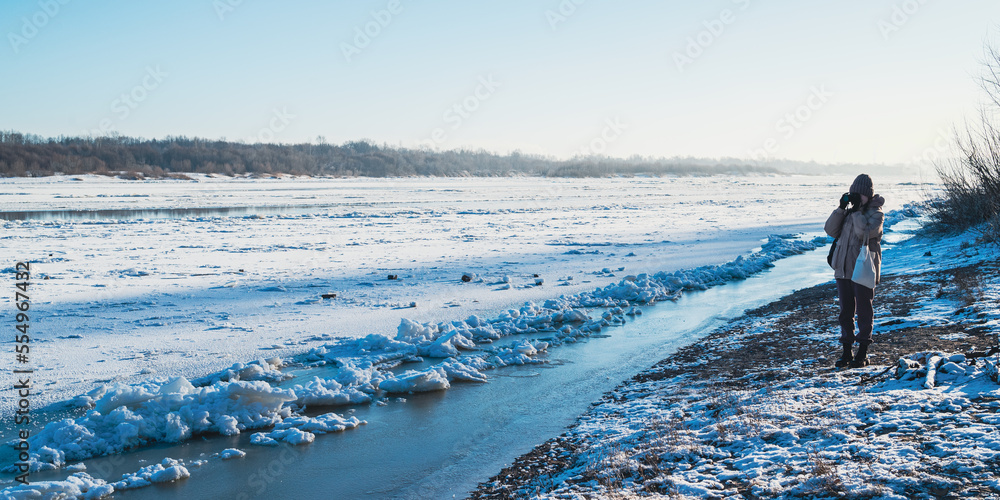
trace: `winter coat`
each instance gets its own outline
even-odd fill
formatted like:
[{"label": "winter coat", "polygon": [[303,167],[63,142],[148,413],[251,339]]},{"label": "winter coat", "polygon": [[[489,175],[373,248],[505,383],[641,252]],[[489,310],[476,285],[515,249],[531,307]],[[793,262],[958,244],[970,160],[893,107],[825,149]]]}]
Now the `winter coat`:
[{"label": "winter coat", "polygon": [[832,258],[832,265],[835,271],[835,279],[850,279],[853,275],[855,264],[866,236],[869,249],[874,255],[876,286],[880,279],[881,255],[881,238],[883,234],[883,223],[884,215],[882,209],[885,199],[876,193],[860,211],[852,212],[838,208],[831,214],[825,224],[825,232],[829,235],[838,239]]}]

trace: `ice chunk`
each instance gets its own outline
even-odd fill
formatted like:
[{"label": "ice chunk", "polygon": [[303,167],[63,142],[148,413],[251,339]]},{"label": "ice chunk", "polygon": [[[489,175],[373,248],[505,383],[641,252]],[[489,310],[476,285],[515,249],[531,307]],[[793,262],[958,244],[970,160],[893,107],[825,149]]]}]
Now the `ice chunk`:
[{"label": "ice chunk", "polygon": [[184,467],[180,465],[173,465],[156,472],[151,475],[149,480],[154,483],[161,483],[170,482],[190,477],[189,471]]},{"label": "ice chunk", "polygon": [[445,372],[449,380],[471,381],[480,382],[487,382],[487,376],[470,365],[457,361],[450,361],[442,363],[441,367]]},{"label": "ice chunk", "polygon": [[194,386],[202,386],[221,381],[237,381],[241,380],[248,381],[261,380],[273,382],[278,382],[292,377],[279,369],[284,365],[281,358],[274,357],[267,360],[257,360],[246,364],[242,363],[235,363],[229,368],[192,381]]},{"label": "ice chunk", "polygon": [[112,390],[107,392],[96,402],[95,407],[96,411],[102,414],[106,414],[118,407],[131,405],[135,406],[157,397],[157,394],[151,393],[147,388],[138,386],[117,386]]},{"label": "ice chunk", "polygon": [[262,432],[258,432],[251,435],[250,443],[254,445],[275,446],[278,444],[278,441],[273,438]]},{"label": "ice chunk", "polygon": [[149,486],[153,483],[163,483],[170,482],[190,477],[188,469],[179,461],[168,457],[164,459],[159,463],[143,467],[134,473],[124,474],[121,480],[113,483],[112,484],[115,490],[124,490],[135,489]]},{"label": "ice chunk", "polygon": [[291,414],[285,403],[297,400],[293,391],[273,387],[265,382],[219,382],[207,387],[196,388],[183,379],[172,379],[159,386],[149,384],[138,386],[113,387],[107,390],[92,410],[82,417],[51,422],[29,440],[32,449],[39,450],[31,455],[39,463],[34,467],[43,468],[43,463],[57,468],[70,461],[116,453],[132,448],[158,442],[175,442],[188,439],[194,434],[211,432],[233,436],[247,429],[270,427]]},{"label": "ice chunk", "polygon": [[77,498],[90,500],[104,498],[111,495],[115,491],[115,487],[103,480],[94,478],[84,472],[77,472],[61,481],[36,481],[29,484],[20,484],[5,488],[2,492],[3,498],[16,499],[72,499]]},{"label": "ice chunk", "polygon": [[476,347],[474,343],[470,340],[461,335],[457,330],[442,336],[428,345],[418,347],[418,354],[434,358],[453,357],[458,355],[458,348],[469,350]]},{"label": "ice chunk", "polygon": [[[413,346],[407,341],[394,340],[384,335],[378,334],[371,334],[363,338],[358,339],[356,345],[363,351],[374,352],[413,349]],[[405,319],[402,321],[411,321]]]},{"label": "ice chunk", "polygon": [[286,419],[274,427],[277,432],[289,428],[295,428],[305,432],[310,432],[316,434],[322,434],[334,432],[340,432],[345,430],[354,428],[366,422],[355,417],[345,418],[335,413],[331,412],[316,417],[298,416]]},{"label": "ice chunk", "polygon": [[397,329],[397,333],[396,340],[414,343],[421,341],[432,341],[436,339],[439,333],[437,326],[430,324],[422,324],[403,317]]},{"label": "ice chunk", "polygon": [[450,386],[447,375],[443,368],[431,368],[423,371],[419,371],[409,370],[402,374],[396,377],[382,381],[379,385],[379,389],[391,393],[404,393],[425,392],[448,389]]},{"label": "ice chunk", "polygon": [[162,385],[159,389],[158,394],[162,395],[169,394],[187,394],[195,390],[194,386],[184,377],[175,377],[170,379],[166,384]]},{"label": "ice chunk", "polygon": [[293,445],[298,445],[312,443],[315,439],[315,434],[303,431],[297,428],[289,428],[280,430],[273,431],[268,434],[270,438],[280,441],[284,441]]},{"label": "ice chunk", "polygon": [[238,458],[243,458],[246,456],[246,452],[242,450],[234,448],[228,448],[219,453],[222,460],[226,460]]},{"label": "ice chunk", "polygon": [[297,402],[301,405],[341,405],[366,403],[371,401],[371,396],[353,387],[346,387],[336,380],[315,377],[305,385],[297,385],[292,388],[298,397]]}]

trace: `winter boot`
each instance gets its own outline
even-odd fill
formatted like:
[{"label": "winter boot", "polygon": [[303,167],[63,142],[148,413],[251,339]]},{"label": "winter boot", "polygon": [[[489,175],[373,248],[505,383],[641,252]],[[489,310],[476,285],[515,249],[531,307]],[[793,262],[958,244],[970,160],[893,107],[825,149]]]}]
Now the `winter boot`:
[{"label": "winter boot", "polygon": [[850,368],[857,368],[864,367],[868,365],[867,350],[869,344],[865,343],[861,343],[856,355],[850,363]]},{"label": "winter boot", "polygon": [[834,364],[838,368],[843,368],[848,366],[853,360],[852,352],[852,348],[851,344],[843,344],[843,352],[842,357]]}]

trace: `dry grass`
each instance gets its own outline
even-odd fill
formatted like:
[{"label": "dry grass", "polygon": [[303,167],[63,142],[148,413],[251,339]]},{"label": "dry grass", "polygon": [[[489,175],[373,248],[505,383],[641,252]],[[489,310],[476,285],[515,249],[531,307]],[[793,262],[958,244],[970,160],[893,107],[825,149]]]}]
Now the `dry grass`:
[{"label": "dry grass", "polygon": [[810,466],[811,467],[809,477],[804,483],[805,489],[803,493],[807,496],[841,496],[844,492],[844,486],[839,474],[837,465],[833,462],[823,458],[818,451],[814,449],[808,454]]}]

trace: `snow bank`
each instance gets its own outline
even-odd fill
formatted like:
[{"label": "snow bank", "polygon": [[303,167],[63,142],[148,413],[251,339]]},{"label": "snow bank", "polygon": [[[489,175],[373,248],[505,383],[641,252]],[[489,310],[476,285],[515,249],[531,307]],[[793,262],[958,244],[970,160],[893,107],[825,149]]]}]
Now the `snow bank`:
[{"label": "snow bank", "polygon": [[[472,316],[464,321],[433,323],[421,323],[405,318],[401,321],[394,342],[372,336],[359,340],[359,347],[369,350],[388,349],[430,357],[453,357],[459,355],[459,350],[470,350],[476,347],[475,342],[491,342],[503,337],[518,334],[530,334],[547,331],[558,331],[557,339],[585,337],[605,327],[624,324],[627,308],[634,315],[636,305],[650,305],[660,301],[678,299],[684,290],[702,290],[736,280],[742,280],[770,268],[776,260],[812,250],[827,243],[827,238],[823,237],[807,241],[796,240],[787,235],[772,235],[759,251],[746,256],[740,256],[726,264],[701,267],[669,273],[642,274],[627,277],[618,282],[596,290],[549,300],[540,305],[530,302],[518,310],[511,309],[490,320]],[[599,320],[591,320],[587,309],[608,307]]]},{"label": "snow bank", "polygon": [[[235,364],[227,369],[190,381],[181,377],[129,385],[107,385],[75,399],[76,404],[91,408],[85,416],[53,422],[31,438],[31,470],[59,468],[71,462],[161,442],[179,442],[204,433],[235,435],[247,430],[274,429],[253,435],[252,444],[271,445],[281,441],[297,445],[312,442],[316,434],[355,428],[362,422],[330,414],[312,420],[295,413],[302,407],[369,403],[379,395],[447,390],[454,382],[486,382],[485,370],[541,362],[537,357],[553,345],[591,335],[605,327],[624,324],[626,315],[637,313],[634,306],[675,299],[685,290],[699,290],[747,277],[771,267],[776,259],[814,249],[827,240],[798,241],[789,236],[770,236],[758,251],[725,264],[674,272],[632,275],[604,288],[508,310],[490,320],[473,315],[464,320],[426,324],[402,318],[395,338],[372,334],[344,346],[328,345],[312,349],[295,360],[306,366],[337,365],[333,378],[315,378],[285,389],[273,385],[291,377],[280,369],[286,364],[280,357]],[[548,339],[520,339],[508,345],[483,348],[479,345],[517,334],[532,334],[549,331]],[[428,368],[392,373],[390,369],[405,361],[418,361],[422,358],[445,358]],[[605,308],[598,319],[591,319],[588,309]]]},{"label": "snow bank", "polygon": [[109,484],[105,480],[96,479],[84,472],[78,472],[69,476],[66,480],[58,481],[38,481],[25,485],[23,484],[6,488],[1,492],[4,499],[75,499],[90,500],[108,497],[114,492],[114,486]]},{"label": "snow bank", "polygon": [[914,219],[922,217],[928,214],[930,210],[932,201],[920,201],[918,202],[912,202],[904,204],[902,208],[890,211],[884,214],[883,225],[885,231],[891,230],[893,226],[902,221],[908,219]]},{"label": "snow bank", "polygon": [[[299,358],[301,362],[313,365],[336,363],[339,368],[361,376],[358,380],[336,381],[315,379],[305,386],[295,386],[300,403],[345,404],[370,401],[376,390],[388,393],[410,393],[446,390],[456,381],[486,382],[485,370],[540,362],[536,357],[552,345],[592,335],[607,327],[624,324],[628,315],[641,314],[635,305],[648,305],[664,300],[676,300],[684,290],[702,290],[731,281],[743,279],[772,267],[774,260],[812,250],[827,242],[826,237],[804,242],[784,235],[769,237],[759,251],[722,265],[708,266],[668,273],[630,275],[615,284],[592,291],[548,300],[540,305],[529,302],[519,309],[510,309],[490,320],[473,315],[464,320],[423,324],[403,317],[393,338],[375,333],[354,341],[354,354],[363,358],[348,360],[353,350],[326,346],[315,348]],[[422,357],[450,359],[422,370],[408,370],[400,374],[390,375],[377,368],[375,364],[418,360]],[[521,339],[509,346],[484,349],[476,343],[490,343],[512,335],[535,334],[548,331],[554,335],[546,341]],[[589,309],[606,308],[599,319],[591,319]],[[481,348],[481,353],[463,354]]]},{"label": "snow bank", "polygon": [[287,404],[297,399],[293,391],[273,387],[264,381],[217,382],[209,386],[196,388],[181,376],[157,385],[155,381],[133,386],[117,385],[103,388],[90,411],[82,417],[51,422],[29,440],[34,451],[30,461],[31,470],[59,468],[71,461],[77,461],[92,457],[122,452],[129,449],[159,442],[180,442],[198,434],[211,433],[234,436],[244,430],[270,427],[292,415]]},{"label": "snow bank", "polygon": [[190,477],[190,472],[180,461],[165,457],[160,463],[146,466],[133,473],[124,474],[121,480],[110,483],[102,479],[96,479],[84,472],[73,473],[67,479],[59,481],[41,481],[6,488],[0,492],[5,499],[70,499],[89,500],[105,498],[117,491],[121,491],[142,488],[157,483],[171,482]]}]

